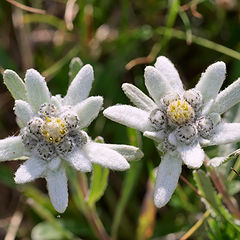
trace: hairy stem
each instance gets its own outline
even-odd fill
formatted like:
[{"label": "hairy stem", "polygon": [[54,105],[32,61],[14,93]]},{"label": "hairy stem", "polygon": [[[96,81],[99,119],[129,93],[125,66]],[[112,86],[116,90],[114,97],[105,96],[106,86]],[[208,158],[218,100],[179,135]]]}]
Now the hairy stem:
[{"label": "hairy stem", "polygon": [[96,237],[101,240],[110,240],[110,238],[107,233],[96,211],[95,207],[93,208],[87,207],[85,214],[85,216],[90,224],[94,232]]},{"label": "hairy stem", "polygon": [[87,198],[88,190],[87,192],[88,186],[85,173],[80,173],[76,176],[72,170],[71,173],[71,183],[72,189],[76,198],[75,203],[80,211],[81,211],[87,220],[91,227],[97,239],[102,240],[110,240],[110,238],[107,233],[97,213],[95,206],[91,207],[88,204],[85,200]]}]

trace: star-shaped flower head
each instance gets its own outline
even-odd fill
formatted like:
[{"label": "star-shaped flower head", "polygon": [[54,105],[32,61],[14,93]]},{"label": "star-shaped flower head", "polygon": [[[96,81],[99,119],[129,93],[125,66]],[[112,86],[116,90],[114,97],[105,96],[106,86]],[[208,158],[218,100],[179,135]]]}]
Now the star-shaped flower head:
[{"label": "star-shaped flower head", "polygon": [[92,163],[96,163],[108,168],[118,170],[124,170],[129,168],[129,163],[125,160],[130,158],[134,155],[141,158],[142,154],[140,150],[132,146],[104,144],[93,142],[84,130],[97,116],[103,104],[103,98],[99,96],[92,97],[88,97],[94,77],[91,65],[85,65],[81,69],[71,83],[64,99],[60,95],[52,96],[43,77],[35,69],[29,69],[26,74],[24,83],[16,73],[10,70],[6,70],[4,74],[5,83],[16,100],[14,109],[17,117],[17,122],[21,129],[19,136],[9,137],[0,141],[0,161],[10,160],[26,156],[30,158],[20,166],[15,174],[15,179],[16,183],[26,183],[40,177],[46,178],[49,195],[54,208],[59,212],[64,212],[68,204],[68,198],[67,179],[65,169],[66,162],[77,170],[84,172],[88,172],[92,170]]},{"label": "star-shaped flower head", "polygon": [[188,90],[184,90],[183,86],[178,73],[171,61],[165,57],[158,57],[154,67],[148,65],[145,69],[145,84],[152,99],[147,96],[135,86],[126,83],[122,85],[123,90],[136,107],[125,105],[116,105],[108,108],[104,111],[104,115],[112,120],[143,132],[145,136],[155,140],[158,144],[158,149],[164,154],[158,169],[154,198],[155,205],[158,207],[164,206],[170,199],[177,185],[178,179],[181,172],[182,162],[190,168],[200,168],[204,159],[204,152],[200,146],[216,145],[240,141],[240,123],[224,123],[219,116],[240,101],[240,78],[224,90],[219,93],[221,87],[225,78],[226,72],[226,68],[224,62],[217,62],[208,67],[201,77],[195,88]]}]

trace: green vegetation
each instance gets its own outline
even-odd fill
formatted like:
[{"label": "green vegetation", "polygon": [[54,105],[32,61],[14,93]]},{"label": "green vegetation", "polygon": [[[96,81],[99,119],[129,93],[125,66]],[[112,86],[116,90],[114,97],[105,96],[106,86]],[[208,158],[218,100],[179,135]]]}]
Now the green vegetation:
[{"label": "green vegetation", "polygon": [[[0,69],[1,75],[5,69],[12,69],[23,77],[27,68],[35,68],[46,77],[50,89],[53,94],[59,93],[65,95],[68,85],[82,65],[79,60],[71,61],[73,57],[79,57],[84,64],[89,63],[93,66],[95,77],[91,95],[99,95],[104,97],[104,108],[117,103],[130,103],[121,89],[122,83],[132,83],[146,93],[143,75],[145,66],[153,64],[157,56],[164,55],[171,59],[179,71],[186,88],[194,87],[205,68],[216,61],[225,61],[228,73],[224,88],[240,76],[240,3],[236,0],[181,0],[120,0],[116,1],[104,0],[40,0],[36,1],[22,0],[22,4],[34,8],[25,10],[13,0],[1,0],[0,5]],[[137,240],[153,239],[158,240],[192,239],[197,240],[227,240],[238,239],[240,235],[240,213],[236,203],[240,201],[240,177],[230,170],[232,166],[237,172],[240,168],[240,159],[236,153],[229,162],[216,169],[206,166],[194,173],[184,166],[178,186],[170,202],[164,208],[158,209],[154,206],[152,199],[155,178],[153,172],[161,161],[153,142],[143,136],[139,133],[107,119],[101,113],[89,128],[87,133],[94,138],[101,135],[106,143],[128,144],[140,147],[144,153],[143,159],[131,163],[131,168],[124,172],[110,171],[94,164],[94,174],[84,174],[68,168],[69,190],[69,205],[66,211],[60,215],[53,209],[48,196],[45,182],[40,180],[24,185],[16,185],[13,181],[14,173],[22,161],[4,162],[0,164],[0,239],[61,240],[65,239],[108,240],[124,239]],[[17,135],[19,131],[12,108],[14,104],[13,100],[2,80],[0,90],[0,139],[12,135]],[[217,147],[207,147],[206,152],[209,157],[226,156],[238,148],[236,145]],[[239,122],[238,105],[225,115]],[[35,9],[45,10],[40,12]]]}]

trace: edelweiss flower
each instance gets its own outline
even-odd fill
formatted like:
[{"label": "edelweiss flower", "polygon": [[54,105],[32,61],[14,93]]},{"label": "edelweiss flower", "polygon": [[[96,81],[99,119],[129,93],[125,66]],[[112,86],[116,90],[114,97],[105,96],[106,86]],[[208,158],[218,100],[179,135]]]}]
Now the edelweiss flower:
[{"label": "edelweiss flower", "polygon": [[138,158],[142,157],[141,151],[134,147],[123,145],[113,145],[94,143],[84,130],[97,116],[102,106],[103,98],[99,96],[87,98],[91,88],[93,80],[93,68],[89,65],[85,65],[76,76],[69,87],[66,95],[63,99],[60,95],[55,96],[51,96],[45,81],[43,77],[34,69],[28,70],[24,82],[20,79],[16,73],[10,70],[6,70],[4,74],[5,83],[16,100],[14,108],[18,123],[21,128],[19,136],[9,137],[0,141],[0,161],[16,159],[25,156],[30,158],[19,167],[15,174],[15,179],[16,183],[26,183],[40,177],[46,178],[49,193],[51,201],[55,209],[59,212],[64,212],[68,204],[68,198],[67,179],[65,169],[65,164],[68,163],[77,170],[87,172],[92,171],[92,166],[91,162],[96,163],[108,168],[119,170],[124,170],[130,167],[125,158],[132,160],[134,154]]},{"label": "edelweiss flower", "polygon": [[148,65],[145,70],[145,82],[147,89],[153,100],[147,96],[137,88],[130,84],[123,84],[122,88],[125,93],[137,107],[126,105],[118,105],[107,108],[103,114],[110,119],[143,132],[145,136],[153,139],[158,142],[158,148],[163,154],[162,160],[158,169],[154,198],[155,205],[158,207],[164,206],[170,199],[177,185],[178,179],[181,172],[182,162],[190,168],[200,168],[204,159],[204,152],[200,146],[215,145],[240,141],[240,123],[224,123],[219,116],[240,101],[240,79],[218,94],[219,91],[225,78],[226,68],[224,62],[218,62],[208,67],[205,73],[203,73],[197,85],[192,89],[185,91],[177,71],[172,63],[165,57],[158,57],[154,67]]}]

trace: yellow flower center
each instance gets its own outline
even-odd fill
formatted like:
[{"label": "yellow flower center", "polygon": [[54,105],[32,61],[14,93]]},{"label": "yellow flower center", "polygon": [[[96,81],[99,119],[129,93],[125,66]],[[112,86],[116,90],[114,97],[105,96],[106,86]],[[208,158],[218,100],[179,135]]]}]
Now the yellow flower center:
[{"label": "yellow flower center", "polygon": [[184,100],[175,100],[170,103],[167,109],[167,115],[170,120],[174,123],[178,125],[180,125],[185,124],[189,122],[194,118],[195,114],[193,109],[189,103],[188,103]]},{"label": "yellow flower center", "polygon": [[66,133],[67,132],[66,123],[65,121],[55,117],[51,118],[48,118],[46,115],[46,120],[42,126],[41,128],[41,132],[43,136],[45,136],[48,141],[52,143],[55,142],[55,143],[60,142],[62,138]]}]

